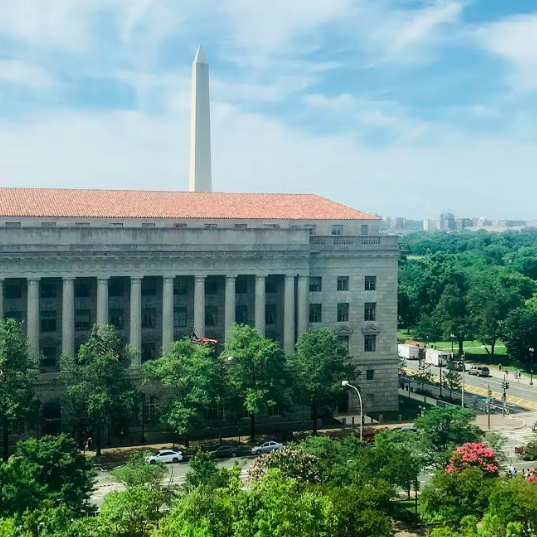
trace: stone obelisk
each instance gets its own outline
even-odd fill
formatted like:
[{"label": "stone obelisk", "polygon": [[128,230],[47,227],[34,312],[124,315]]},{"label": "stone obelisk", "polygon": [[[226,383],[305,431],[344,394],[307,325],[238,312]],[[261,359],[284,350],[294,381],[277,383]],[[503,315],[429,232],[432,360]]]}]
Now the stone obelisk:
[{"label": "stone obelisk", "polygon": [[207,58],[200,45],[197,51],[192,67],[191,112],[191,121],[189,191],[194,192],[212,192],[211,166],[210,114],[209,79],[209,67]]}]

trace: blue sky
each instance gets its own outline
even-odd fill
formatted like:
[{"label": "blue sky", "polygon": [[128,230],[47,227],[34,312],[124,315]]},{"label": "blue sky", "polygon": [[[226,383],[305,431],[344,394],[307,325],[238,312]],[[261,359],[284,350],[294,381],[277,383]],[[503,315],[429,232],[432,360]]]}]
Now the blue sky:
[{"label": "blue sky", "polygon": [[210,61],[212,110],[213,186],[221,191],[314,192],[371,212],[421,218],[452,210],[460,216],[537,219],[537,2],[531,0],[188,0],[21,0],[0,3],[0,168],[3,186],[164,189],[186,189],[188,178],[190,67],[198,43],[202,43]]}]

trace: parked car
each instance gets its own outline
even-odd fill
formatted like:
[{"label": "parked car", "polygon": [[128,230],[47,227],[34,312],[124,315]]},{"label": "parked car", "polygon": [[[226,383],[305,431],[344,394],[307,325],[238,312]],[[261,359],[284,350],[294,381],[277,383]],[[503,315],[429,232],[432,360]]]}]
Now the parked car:
[{"label": "parked car", "polygon": [[234,446],[230,445],[221,445],[215,451],[210,452],[213,457],[217,458],[221,458],[238,457],[238,448]]},{"label": "parked car", "polygon": [[419,433],[419,430],[415,427],[411,425],[406,425],[394,429],[392,430],[397,431],[406,432]]},{"label": "parked car", "polygon": [[283,446],[282,444],[274,441],[268,441],[259,446],[252,447],[251,454],[256,455],[270,452],[280,448]]},{"label": "parked car", "polygon": [[169,449],[161,449],[154,455],[147,456],[145,460],[147,463],[154,464],[158,462],[167,463],[178,463],[182,461],[184,457],[182,452]]},{"label": "parked car", "polygon": [[490,376],[490,371],[488,367],[484,366],[474,366],[469,369],[469,374],[482,377],[486,377]]},{"label": "parked car", "polygon": [[454,361],[448,361],[447,368],[448,370],[459,371],[463,371],[465,370],[465,366],[463,361],[452,360]]}]

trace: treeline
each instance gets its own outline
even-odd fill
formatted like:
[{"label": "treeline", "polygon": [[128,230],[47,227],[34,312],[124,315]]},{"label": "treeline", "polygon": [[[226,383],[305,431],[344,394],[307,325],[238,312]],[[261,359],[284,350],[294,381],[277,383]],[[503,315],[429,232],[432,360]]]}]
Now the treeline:
[{"label": "treeline", "polygon": [[[130,346],[124,345],[112,326],[95,326],[88,341],[81,346],[76,356],[62,356],[59,383],[61,387],[62,427],[83,445],[89,435],[93,438],[97,456],[101,455],[102,433],[111,422],[125,425],[137,421],[146,391],[160,385],[163,389],[157,414],[162,425],[180,435],[187,445],[191,434],[206,423],[209,407],[226,408],[226,417],[235,423],[243,416],[250,416],[250,440],[255,442],[257,414],[272,408],[283,414],[296,404],[312,408],[314,434],[317,428],[317,416],[323,409],[332,407],[344,389],[341,384],[342,380],[355,380],[358,373],[349,360],[347,348],[340,343],[333,332],[327,329],[310,330],[300,337],[292,354],[287,356],[276,342],[260,336],[256,330],[246,325],[234,325],[226,341],[224,351],[216,358],[212,348],[187,339],[175,342],[171,350],[158,359],[144,363],[141,370],[141,384],[134,382],[130,365],[134,355]],[[33,388],[38,365],[29,358],[27,340],[18,323],[10,319],[0,322],[0,417],[3,427],[3,457],[8,460],[8,423],[21,419],[32,421],[37,407]]]},{"label": "treeline", "polygon": [[526,362],[532,359],[529,349],[537,347],[537,299],[535,295],[537,288],[537,230],[531,229],[522,232],[512,233],[416,233],[403,236],[400,242],[402,253],[400,265],[399,308],[399,326],[411,330],[423,341],[456,340],[459,354],[463,354],[465,341],[479,340],[494,355],[496,343],[501,340],[505,343],[510,358],[519,362]]}]

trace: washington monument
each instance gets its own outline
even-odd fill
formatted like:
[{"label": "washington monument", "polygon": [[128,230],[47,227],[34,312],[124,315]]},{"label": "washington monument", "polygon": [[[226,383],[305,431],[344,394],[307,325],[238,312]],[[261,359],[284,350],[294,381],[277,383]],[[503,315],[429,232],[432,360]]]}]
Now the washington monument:
[{"label": "washington monument", "polygon": [[209,80],[209,67],[207,58],[200,45],[197,51],[192,67],[191,113],[190,156],[189,188],[190,192],[212,192],[211,167],[210,113]]}]

